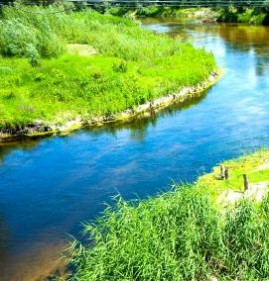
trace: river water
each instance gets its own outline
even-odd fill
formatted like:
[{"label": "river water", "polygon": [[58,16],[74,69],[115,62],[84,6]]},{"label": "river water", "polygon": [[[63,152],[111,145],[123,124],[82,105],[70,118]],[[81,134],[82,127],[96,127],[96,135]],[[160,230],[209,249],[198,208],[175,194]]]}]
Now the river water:
[{"label": "river water", "polygon": [[67,136],[27,140],[0,146],[0,280],[21,280],[25,281],[40,280],[56,266],[61,266],[62,260],[58,260],[58,253],[66,247],[66,242],[71,239],[69,234],[81,238],[82,221],[95,218],[104,208],[104,202],[110,202],[111,196],[120,193],[126,199],[149,196],[168,189],[172,182],[191,182],[200,174],[210,171],[213,166],[226,159],[235,157],[269,144],[269,28],[232,25],[220,25],[186,24],[159,20],[145,20],[144,28],[167,33],[174,37],[179,36],[184,40],[191,41],[197,46],[213,52],[220,67],[225,70],[225,74],[219,82],[205,93],[203,97],[186,105],[165,110],[151,118],[137,121],[129,125],[111,126],[89,130],[84,129]]}]

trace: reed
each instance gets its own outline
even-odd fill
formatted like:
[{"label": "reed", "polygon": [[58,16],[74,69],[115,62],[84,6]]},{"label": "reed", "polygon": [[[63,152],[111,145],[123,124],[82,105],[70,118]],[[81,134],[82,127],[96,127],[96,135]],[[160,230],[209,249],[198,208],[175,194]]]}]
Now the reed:
[{"label": "reed", "polygon": [[[218,203],[212,191],[215,187],[213,181],[207,189],[201,182],[204,178],[193,185],[177,186],[171,191],[152,198],[140,201],[125,202],[121,197],[116,197],[116,207],[108,207],[102,216],[94,223],[85,224],[85,234],[91,242],[89,246],[81,245],[76,241],[72,246],[72,264],[75,268],[70,280],[184,280],[211,280],[215,278],[219,280],[269,280],[269,240],[268,236],[269,226],[269,197],[267,192],[262,201],[257,201],[252,198],[244,198],[233,204],[224,206]],[[268,157],[268,151],[262,150],[251,156],[245,157],[228,162],[237,169],[251,171],[260,165],[262,157]],[[221,180],[215,178],[216,182]]]}]

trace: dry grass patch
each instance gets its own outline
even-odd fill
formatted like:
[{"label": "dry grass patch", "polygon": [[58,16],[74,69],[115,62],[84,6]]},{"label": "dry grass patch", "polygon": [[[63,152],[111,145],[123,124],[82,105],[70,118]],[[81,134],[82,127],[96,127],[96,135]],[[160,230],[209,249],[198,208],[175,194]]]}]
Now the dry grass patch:
[{"label": "dry grass patch", "polygon": [[97,54],[98,52],[91,46],[87,44],[67,44],[67,52],[70,54],[78,55],[83,56],[93,56]]}]

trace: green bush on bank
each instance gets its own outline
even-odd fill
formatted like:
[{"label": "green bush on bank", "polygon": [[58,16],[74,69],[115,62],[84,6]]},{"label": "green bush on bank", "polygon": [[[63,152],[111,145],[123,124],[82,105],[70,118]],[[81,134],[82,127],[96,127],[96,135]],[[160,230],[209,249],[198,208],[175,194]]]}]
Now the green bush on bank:
[{"label": "green bush on bank", "polygon": [[[21,9],[9,7],[4,8],[0,22],[1,31],[0,36],[0,94],[0,129],[13,128],[27,125],[39,120],[60,124],[77,117],[88,119],[92,117],[111,114],[134,108],[140,104],[179,90],[184,86],[194,85],[206,79],[216,67],[213,55],[163,35],[156,35],[149,31],[142,30],[138,23],[127,19],[114,17],[110,15],[101,15],[91,10],[47,14],[56,11],[60,8],[51,6],[47,8],[35,7],[25,7]],[[68,44],[81,44],[81,47],[88,46],[96,50],[97,54],[83,56],[79,54],[68,53]],[[24,9],[32,10],[33,14],[25,13]]]},{"label": "green bush on bank", "polygon": [[[55,22],[53,18],[40,15],[38,13],[42,14],[42,9],[37,7],[28,8],[16,3],[15,8],[11,7],[6,7],[2,9],[2,15],[0,19],[0,54],[7,56],[28,57],[29,54],[36,53],[41,57],[56,57],[63,53],[65,44],[64,43],[64,38],[59,36],[56,31],[58,27],[54,25]],[[54,8],[49,8],[43,11],[44,12],[49,12],[54,10]],[[24,9],[33,13],[37,13],[38,14],[30,14],[24,11]]]},{"label": "green bush on bank", "polygon": [[218,9],[218,16],[217,20],[221,22],[225,22],[242,23],[257,25],[265,24],[267,23],[268,13],[265,11],[259,9],[259,10],[253,8],[241,7],[240,9],[233,6],[231,6],[227,8]]}]

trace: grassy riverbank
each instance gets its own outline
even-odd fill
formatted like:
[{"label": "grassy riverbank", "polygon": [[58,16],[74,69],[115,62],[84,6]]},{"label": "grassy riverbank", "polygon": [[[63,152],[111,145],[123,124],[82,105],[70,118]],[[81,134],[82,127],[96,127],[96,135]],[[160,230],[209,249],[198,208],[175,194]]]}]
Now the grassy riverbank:
[{"label": "grassy riverbank", "polygon": [[114,8],[106,9],[105,12],[106,13],[118,16],[132,17],[130,16],[134,15],[140,17],[155,17],[172,18],[176,18],[184,21],[187,20],[202,20],[211,19],[216,16],[215,12],[209,8],[181,8],[167,7],[149,6],[144,8],[136,9]]},{"label": "grassy riverbank", "polygon": [[[132,110],[140,105],[171,93],[178,92],[184,86],[193,86],[207,79],[216,67],[213,55],[176,40],[171,39],[164,35],[156,35],[149,31],[142,30],[138,22],[106,15],[101,15],[91,10],[76,12],[69,11],[62,13],[54,13],[63,7],[53,6],[45,8],[37,7],[26,7],[18,5],[14,8],[3,7],[2,15],[0,19],[0,81],[1,85],[0,94],[0,131],[15,134],[27,126],[31,128],[50,131],[53,125],[62,125],[75,119],[88,120],[101,116],[109,116],[128,109]],[[27,13],[23,10],[30,10],[32,14]]]},{"label": "grassy riverbank", "polygon": [[[96,243],[91,247],[81,247],[73,253],[73,264],[76,270],[70,280],[237,280],[267,280],[269,276],[269,262],[268,255],[269,239],[267,234],[269,230],[269,197],[267,193],[267,186],[269,179],[269,150],[262,150],[257,153],[224,163],[225,168],[229,168],[230,176],[228,180],[219,180],[219,168],[215,168],[213,173],[203,176],[192,186],[176,186],[175,190],[150,199],[128,203],[119,198],[116,209],[108,208],[102,217],[94,224],[86,225],[85,230],[86,235]],[[247,174],[249,179],[249,190],[243,193],[243,183],[242,174]],[[235,192],[241,195],[237,199],[229,202],[227,192]],[[262,191],[263,196],[259,197],[258,193]]]},{"label": "grassy riverbank", "polygon": [[241,23],[253,25],[265,25],[269,23],[269,16],[268,7],[265,5],[258,8],[254,8],[251,3],[245,6],[241,5],[237,6],[235,1],[235,3],[231,3],[231,5],[226,7],[220,7],[204,8],[200,7],[194,8],[161,7],[153,6],[146,7],[139,9],[112,8],[105,10],[105,14],[106,13],[119,16],[130,17],[146,17],[171,18],[175,18],[181,21],[192,21],[213,22],[236,23]]}]

